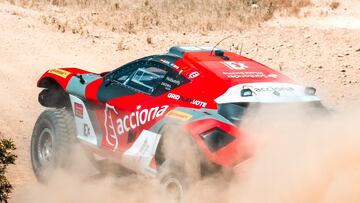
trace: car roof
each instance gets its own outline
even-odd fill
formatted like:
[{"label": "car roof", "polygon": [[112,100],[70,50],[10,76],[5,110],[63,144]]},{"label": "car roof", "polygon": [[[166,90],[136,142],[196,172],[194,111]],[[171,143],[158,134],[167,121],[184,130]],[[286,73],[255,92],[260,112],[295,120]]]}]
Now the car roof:
[{"label": "car roof", "polygon": [[176,46],[170,48],[168,52],[161,57],[172,58],[172,63],[176,65],[176,60],[182,59],[186,64],[191,66],[197,70],[202,74],[212,74],[232,86],[233,85],[245,83],[264,82],[296,83],[293,80],[283,74],[260,63],[248,58],[229,51],[222,50],[218,48],[197,46]]}]

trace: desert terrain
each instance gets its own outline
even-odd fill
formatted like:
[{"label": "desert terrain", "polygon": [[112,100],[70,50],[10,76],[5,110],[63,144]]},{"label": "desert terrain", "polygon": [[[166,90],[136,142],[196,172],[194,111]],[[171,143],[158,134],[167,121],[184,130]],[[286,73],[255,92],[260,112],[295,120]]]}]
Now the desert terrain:
[{"label": "desert terrain", "polygon": [[[134,59],[147,55],[166,52],[169,47],[176,45],[201,45],[212,46],[225,37],[232,36],[218,46],[227,50],[233,44],[241,54],[281,71],[305,85],[316,87],[318,95],[322,98],[325,105],[337,109],[358,108],[360,103],[360,10],[360,1],[342,0],[338,6],[332,5],[332,1],[314,0],[311,5],[303,8],[295,15],[290,15],[281,11],[277,12],[268,20],[264,22],[253,22],[233,29],[228,26],[217,27],[217,23],[206,29],[176,29],[157,27],[142,30],[138,27],[131,27],[124,31],[116,28],[116,32],[103,26],[94,24],[82,24],[74,20],[78,16],[84,15],[101,18],[101,15],[91,9],[78,11],[73,15],[74,10],[62,6],[50,5],[46,7],[36,8],[25,6],[9,1],[0,1],[0,99],[0,136],[14,139],[17,149],[18,158],[16,164],[9,169],[8,175],[15,188],[14,196],[36,181],[31,168],[29,149],[32,129],[37,117],[44,108],[38,104],[37,97],[40,90],[36,86],[37,79],[49,68],[66,67],[77,67],[96,72],[111,70]],[[138,202],[135,198],[128,202]],[[69,198],[68,202],[75,202]]]}]

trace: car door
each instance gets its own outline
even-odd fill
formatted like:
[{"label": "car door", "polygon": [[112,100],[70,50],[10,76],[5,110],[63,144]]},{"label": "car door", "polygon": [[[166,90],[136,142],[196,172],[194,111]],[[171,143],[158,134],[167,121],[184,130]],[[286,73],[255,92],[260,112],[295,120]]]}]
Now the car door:
[{"label": "car door", "polygon": [[147,61],[136,61],[112,72],[105,77],[103,84],[99,88],[97,98],[103,103],[104,113],[103,117],[104,119],[103,131],[102,146],[108,149],[122,153],[132,145],[138,135],[152,123],[160,115],[164,114],[167,108],[163,106],[149,106],[148,103],[154,99],[154,95],[159,85],[166,76],[168,72],[165,66]]}]

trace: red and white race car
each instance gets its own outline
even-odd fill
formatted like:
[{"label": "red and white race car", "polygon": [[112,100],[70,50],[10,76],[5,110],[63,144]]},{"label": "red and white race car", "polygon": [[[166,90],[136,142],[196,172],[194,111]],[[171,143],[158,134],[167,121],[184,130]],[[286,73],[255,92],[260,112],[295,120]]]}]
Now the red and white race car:
[{"label": "red and white race car", "polygon": [[104,160],[136,172],[159,178],[165,187],[175,191],[180,197],[191,182],[212,172],[225,168],[230,168],[250,157],[253,150],[249,144],[250,137],[243,133],[239,125],[249,105],[253,103],[259,104],[268,103],[303,103],[320,104],[320,99],[316,96],[314,88],[300,86],[286,76],[251,59],[224,50],[195,46],[177,46],[170,49],[166,54],[149,56],[128,63],[110,72],[98,74],[75,68],[62,68],[49,70],[38,81],[38,87],[44,88],[39,95],[39,104],[51,108],[44,111],[39,117],[34,127],[31,144],[31,158],[34,171],[39,180],[44,180],[46,172],[52,168],[62,166],[71,155],[71,145],[77,141],[85,148],[94,163],[100,168]]}]

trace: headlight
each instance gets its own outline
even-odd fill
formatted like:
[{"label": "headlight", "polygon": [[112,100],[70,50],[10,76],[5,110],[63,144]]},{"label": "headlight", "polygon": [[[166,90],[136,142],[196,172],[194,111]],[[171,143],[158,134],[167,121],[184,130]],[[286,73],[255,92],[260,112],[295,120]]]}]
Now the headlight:
[{"label": "headlight", "polygon": [[248,97],[253,96],[253,91],[250,89],[242,89],[240,93],[242,97]]},{"label": "headlight", "polygon": [[313,87],[306,87],[305,90],[305,94],[308,95],[312,96],[316,94],[316,89]]},{"label": "headlight", "polygon": [[207,145],[211,152],[215,152],[224,147],[233,141],[235,138],[224,131],[218,128],[215,128],[200,134],[201,137]]}]

